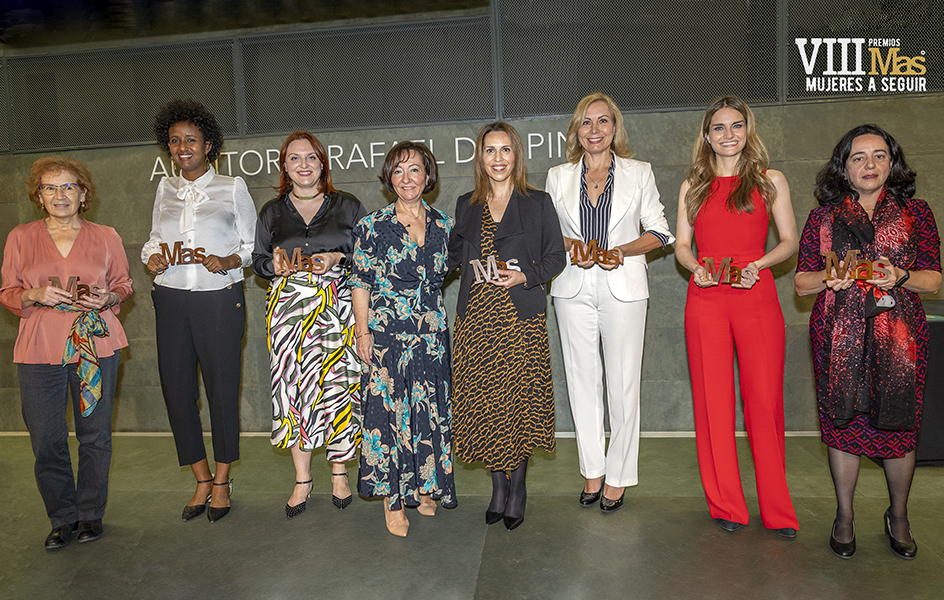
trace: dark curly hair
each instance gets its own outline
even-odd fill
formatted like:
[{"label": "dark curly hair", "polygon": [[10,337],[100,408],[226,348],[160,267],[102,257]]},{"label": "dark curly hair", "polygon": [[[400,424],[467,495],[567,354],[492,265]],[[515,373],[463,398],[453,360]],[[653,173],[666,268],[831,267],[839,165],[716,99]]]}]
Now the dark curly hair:
[{"label": "dark curly hair", "polygon": [[916,173],[906,163],[903,151],[898,143],[888,132],[873,124],[863,124],[852,129],[843,136],[836,145],[828,162],[817,174],[814,195],[821,206],[835,205],[841,202],[847,197],[851,196],[857,202],[860,195],[851,188],[845,176],[845,165],[851,153],[852,144],[855,138],[865,135],[875,135],[881,137],[889,148],[890,170],[885,185],[887,192],[900,202],[914,196]]},{"label": "dark curly hair", "polygon": [[185,100],[175,99],[162,106],[156,114],[154,124],[154,131],[158,144],[169,155],[169,128],[177,123],[186,122],[192,123],[200,130],[205,142],[209,142],[212,146],[207,154],[207,158],[211,163],[215,162],[220,153],[223,141],[223,135],[215,117],[205,106],[198,102],[190,99]]},{"label": "dark curly hair", "polygon": [[428,180],[423,190],[423,194],[430,192],[438,182],[438,166],[434,156],[427,146],[421,143],[405,141],[397,144],[388,152],[379,178],[388,192],[395,193],[392,182],[392,175],[400,163],[408,159],[411,151],[416,153],[423,162]]}]

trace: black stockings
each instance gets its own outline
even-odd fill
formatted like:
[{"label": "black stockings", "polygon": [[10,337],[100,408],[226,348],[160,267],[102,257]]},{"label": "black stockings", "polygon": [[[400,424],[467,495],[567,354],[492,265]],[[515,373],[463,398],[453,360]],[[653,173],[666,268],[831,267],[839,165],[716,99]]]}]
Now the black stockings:
[{"label": "black stockings", "polygon": [[505,513],[505,507],[509,492],[509,480],[505,471],[500,471],[496,470],[491,472],[491,476],[493,488],[491,501],[487,509],[490,512],[501,514]]},{"label": "black stockings", "polygon": [[[837,519],[835,531],[836,540],[845,543],[851,541],[854,535],[853,522],[854,518],[853,501],[860,465],[860,457],[834,448],[827,448],[828,459],[837,499]],[[883,459],[882,464],[884,471],[891,505],[890,520],[892,534],[897,540],[907,543],[911,542],[910,527],[907,516],[907,503],[915,467],[915,453],[913,451],[904,457]]]},{"label": "black stockings", "polygon": [[907,543],[912,541],[907,512],[907,503],[913,478],[915,466],[915,452],[913,451],[903,457],[883,460],[883,464],[890,501],[890,522],[892,535],[896,540]]},{"label": "black stockings", "polygon": [[829,466],[835,489],[837,501],[837,512],[835,530],[834,534],[837,541],[844,543],[851,542],[854,536],[853,523],[854,519],[853,500],[860,467],[860,456],[842,451],[828,446],[827,451]]},{"label": "black stockings", "polygon": [[510,489],[505,510],[505,517],[518,518],[524,516],[527,493],[525,484],[528,459],[524,458],[517,468],[507,472]]}]

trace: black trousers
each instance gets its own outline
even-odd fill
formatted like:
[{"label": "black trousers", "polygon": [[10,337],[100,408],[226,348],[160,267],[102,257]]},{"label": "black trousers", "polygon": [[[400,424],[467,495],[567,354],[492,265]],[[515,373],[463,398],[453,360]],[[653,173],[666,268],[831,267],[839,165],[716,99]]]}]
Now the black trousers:
[{"label": "black trousers", "polygon": [[[120,354],[118,349],[112,356],[99,358],[101,372],[102,396],[88,417],[81,416],[80,401],[80,379],[77,373],[77,365],[18,364],[22,414],[28,429],[35,459],[34,472],[38,487],[53,529],[80,521],[91,521],[103,518],[107,499],[109,472],[112,453],[112,413]],[[79,443],[77,477],[74,476],[68,441],[69,434],[66,419],[70,394],[72,398],[75,434]]]},{"label": "black trousers", "polygon": [[241,344],[245,329],[245,303],[242,283],[214,291],[188,291],[152,285],[152,300],[155,309],[158,359],[161,385],[180,465],[190,465],[207,458],[197,401],[199,397],[197,371],[198,363],[202,373],[210,416],[214,462],[231,463],[239,458],[239,392],[241,368]]}]

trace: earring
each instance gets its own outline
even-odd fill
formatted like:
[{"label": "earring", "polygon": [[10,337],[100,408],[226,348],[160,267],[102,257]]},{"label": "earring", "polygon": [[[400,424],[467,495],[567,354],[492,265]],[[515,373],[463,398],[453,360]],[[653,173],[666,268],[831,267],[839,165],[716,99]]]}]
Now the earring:
[{"label": "earring", "polygon": [[86,201],[84,200],[83,199],[80,203],[80,207],[82,211],[87,210],[87,208],[88,206]]}]

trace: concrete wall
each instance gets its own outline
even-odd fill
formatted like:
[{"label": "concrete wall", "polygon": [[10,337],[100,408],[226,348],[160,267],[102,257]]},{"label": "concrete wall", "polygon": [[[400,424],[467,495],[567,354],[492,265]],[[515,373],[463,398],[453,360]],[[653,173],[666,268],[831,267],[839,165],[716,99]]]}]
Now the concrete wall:
[{"label": "concrete wall", "polygon": [[[944,214],[944,178],[939,167],[944,159],[944,95],[802,104],[755,109],[761,134],[770,152],[773,167],[782,170],[789,180],[799,228],[815,204],[812,194],[814,178],[840,136],[854,126],[868,121],[886,127],[901,143],[911,166],[918,172],[918,196],[927,199],[938,215]],[[160,177],[152,175],[160,158],[167,169],[170,161],[154,146],[74,151],[66,154],[87,162],[98,187],[99,202],[87,215],[91,220],[115,227],[125,241],[136,292],[120,314],[131,345],[123,354],[114,419],[116,431],[168,431],[157,370],[153,310],[149,295],[151,280],[139,259],[141,246],[148,238],[154,193]],[[687,273],[679,268],[670,249],[649,254],[650,301],[642,379],[642,427],[644,431],[692,431],[693,423],[683,324]],[[436,157],[442,160],[440,186],[428,197],[437,208],[453,214],[456,196],[472,188],[471,162],[458,162],[471,156],[471,144],[456,138],[475,138],[477,123],[453,126],[326,133],[318,137],[341,156],[330,165],[336,186],[356,194],[371,211],[388,202],[377,179],[383,156],[396,140],[431,140]],[[701,119],[701,110],[625,115],[630,139],[637,158],[652,163],[670,225],[675,228],[678,189],[687,171],[690,150]],[[785,402],[787,431],[817,430],[807,327],[812,298],[798,298],[792,289],[795,257],[774,270],[787,327]],[[247,277],[248,330],[244,341],[241,398],[241,422],[243,431],[268,431],[271,413],[263,311],[265,282],[251,275]],[[257,206],[272,198],[277,172],[268,173],[262,161],[270,149],[279,149],[281,136],[226,141],[224,150],[235,153],[221,160],[220,172],[245,176]],[[24,184],[30,165],[40,155],[1,155],[0,160],[0,235],[4,241],[11,227],[42,216],[27,199]],[[513,122],[526,142],[534,145],[528,164],[531,184],[542,188],[548,168],[563,162],[563,143],[558,144],[558,133],[566,130],[568,118]],[[17,333],[17,318],[4,309],[0,315],[0,431],[25,430],[19,410],[19,389],[11,352]],[[573,431],[553,307],[548,309],[559,431]],[[459,285],[453,280],[445,287],[451,313]]]}]

